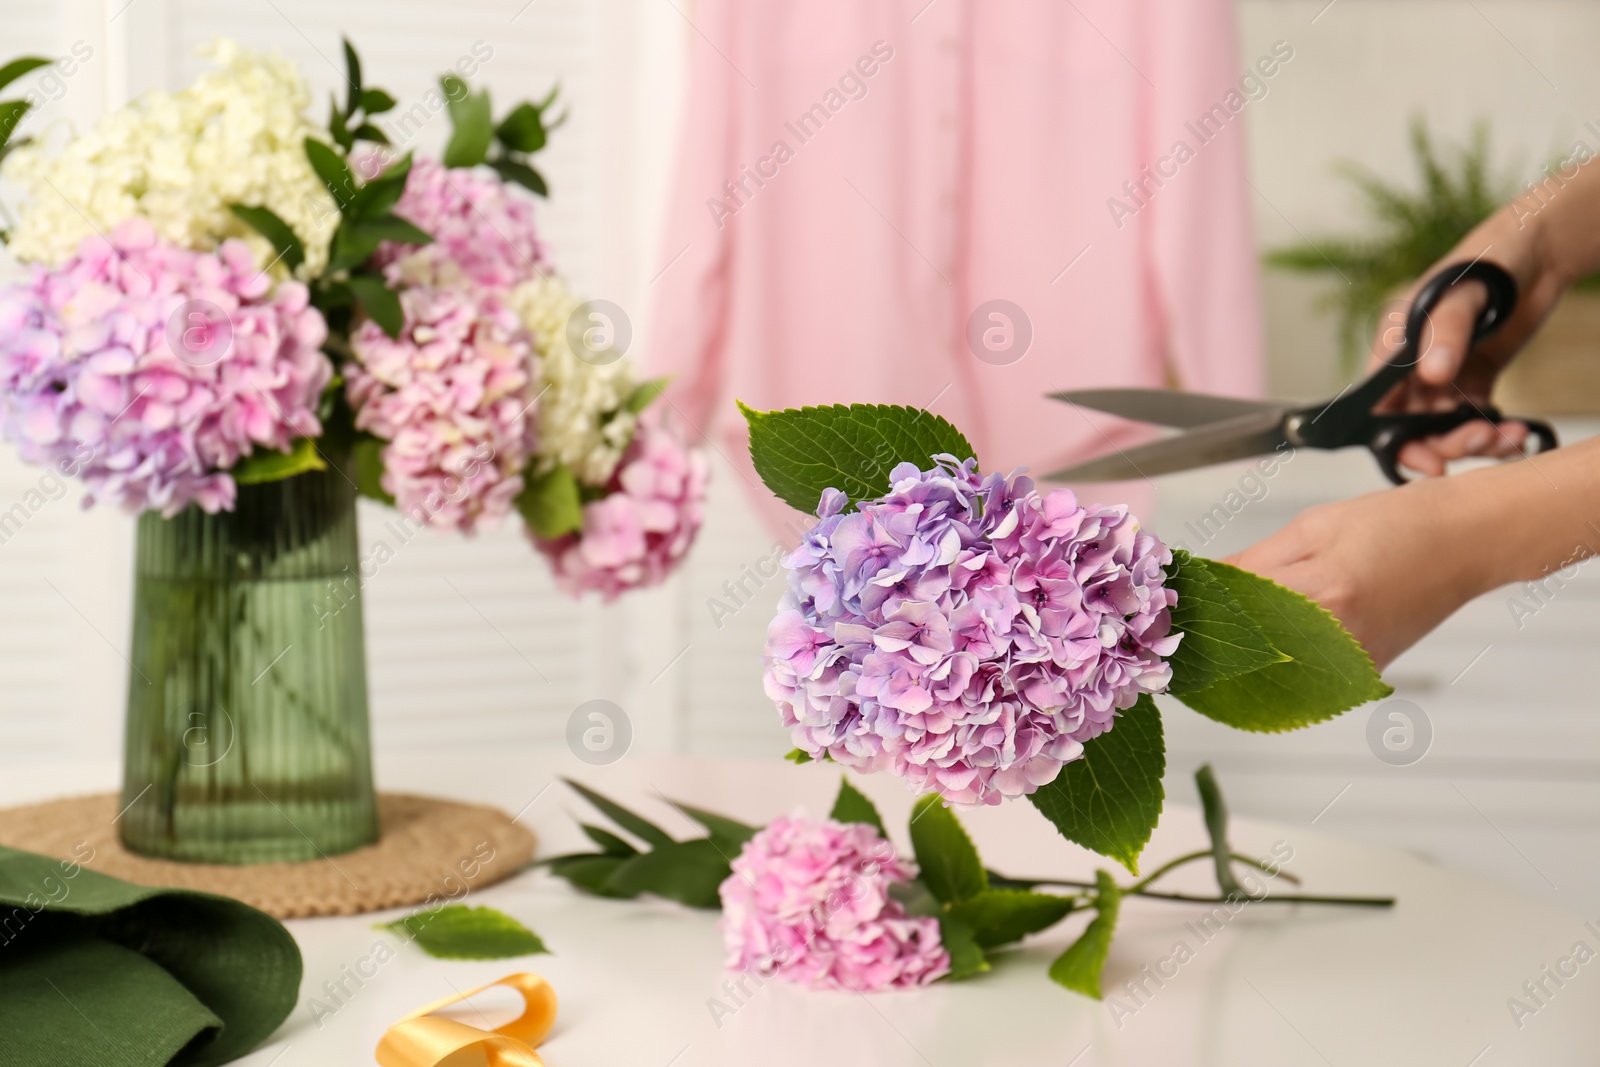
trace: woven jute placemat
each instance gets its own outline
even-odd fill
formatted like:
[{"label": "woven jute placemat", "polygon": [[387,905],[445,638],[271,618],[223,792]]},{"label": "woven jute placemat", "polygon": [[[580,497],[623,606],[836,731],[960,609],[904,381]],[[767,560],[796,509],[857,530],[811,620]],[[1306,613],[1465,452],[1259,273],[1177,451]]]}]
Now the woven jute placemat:
[{"label": "woven jute placemat", "polygon": [[236,898],[281,919],[354,914],[416,904],[457,900],[470,891],[505,879],[534,856],[535,837],[500,809],[411,794],[379,793],[378,802],[381,836],[376,844],[328,858],[306,862],[245,865],[188,864],[150,858],[131,853],[121,843],[115,824],[119,799],[114,793],[75,797],[0,810],[0,844],[75,861],[94,870],[140,884],[201,890]]}]

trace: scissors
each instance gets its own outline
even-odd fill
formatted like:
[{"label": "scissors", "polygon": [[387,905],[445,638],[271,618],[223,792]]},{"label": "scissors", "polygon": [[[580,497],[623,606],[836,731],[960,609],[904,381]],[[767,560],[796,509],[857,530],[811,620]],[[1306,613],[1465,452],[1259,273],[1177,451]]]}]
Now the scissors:
[{"label": "scissors", "polygon": [[[1093,389],[1053,393],[1052,398],[1130,419],[1184,430],[1180,434],[1115,452],[1043,476],[1048,481],[1115,481],[1191,469],[1267,453],[1284,446],[1336,449],[1354,446],[1367,447],[1390,482],[1404,484],[1398,458],[1403,446],[1416,439],[1442,434],[1475,419],[1497,424],[1506,419],[1495,407],[1465,402],[1453,411],[1433,413],[1377,413],[1372,408],[1415,366],[1427,317],[1450,288],[1474,281],[1486,286],[1489,301],[1475,323],[1473,343],[1491,335],[1511,317],[1517,298],[1517,283],[1503,268],[1489,262],[1475,261],[1449,265],[1431,277],[1416,296],[1405,323],[1405,344],[1376,372],[1329,402],[1307,406],[1159,389]],[[1542,453],[1558,446],[1555,432],[1546,422],[1522,418]]]}]

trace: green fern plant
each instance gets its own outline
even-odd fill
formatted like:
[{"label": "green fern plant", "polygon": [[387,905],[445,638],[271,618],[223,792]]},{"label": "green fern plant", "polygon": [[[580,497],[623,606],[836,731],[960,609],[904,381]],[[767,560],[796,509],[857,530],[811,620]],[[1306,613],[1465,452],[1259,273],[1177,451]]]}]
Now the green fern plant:
[{"label": "green fern plant", "polygon": [[1470,230],[1517,193],[1515,179],[1491,173],[1488,126],[1480,120],[1466,145],[1440,149],[1422,118],[1411,122],[1410,140],[1420,188],[1414,190],[1398,183],[1390,183],[1355,162],[1341,162],[1336,168],[1359,192],[1371,225],[1364,234],[1326,237],[1269,251],[1264,258],[1269,267],[1300,273],[1331,275],[1341,284],[1318,300],[1319,307],[1337,312],[1341,355],[1346,373],[1358,366],[1386,305],[1397,291],[1412,282],[1448,253]]}]

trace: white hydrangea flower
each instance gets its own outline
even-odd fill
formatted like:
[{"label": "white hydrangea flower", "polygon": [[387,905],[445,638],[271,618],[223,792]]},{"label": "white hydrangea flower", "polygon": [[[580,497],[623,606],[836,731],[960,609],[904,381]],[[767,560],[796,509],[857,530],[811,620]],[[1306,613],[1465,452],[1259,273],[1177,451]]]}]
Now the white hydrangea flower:
[{"label": "white hydrangea flower", "polygon": [[634,433],[638,417],[622,407],[637,385],[631,363],[626,357],[600,367],[581,360],[569,346],[566,329],[571,314],[581,303],[558,276],[547,274],[518,285],[510,294],[510,304],[532,335],[541,358],[536,393],[540,394],[537,472],[545,471],[565,463],[582,483],[596,487],[607,483]]},{"label": "white hydrangea flower", "polygon": [[8,245],[18,259],[57,264],[74,254],[82,238],[136,215],[147,219],[165,241],[197,250],[210,250],[231,236],[247,239],[263,265],[277,256],[270,244],[229,212],[229,202],[266,206],[290,224],[306,247],[305,278],[318,275],[326,264],[328,244],[338,221],[337,206],[308,163],[302,142],[308,136],[328,141],[328,133],[305,118],[311,92],[294,64],[279,54],[247,51],[231,40],[219,39],[198,53],[219,66],[176,93],[154,91],[103,117],[91,130],[54,152],[43,141],[19,148],[6,159],[3,173],[28,196]]}]

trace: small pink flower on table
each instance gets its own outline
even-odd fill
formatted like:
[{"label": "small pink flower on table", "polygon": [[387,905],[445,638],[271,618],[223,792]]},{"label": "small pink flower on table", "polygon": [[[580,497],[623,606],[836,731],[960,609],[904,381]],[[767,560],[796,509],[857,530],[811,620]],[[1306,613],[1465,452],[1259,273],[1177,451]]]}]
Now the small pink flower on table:
[{"label": "small pink flower on table", "polygon": [[728,968],[818,988],[862,992],[927,985],[948,973],[950,965],[936,917],[909,917],[889,889],[916,876],[915,865],[901,859],[872,825],[815,819],[799,811],[758,831],[745,845],[720,890]]}]

